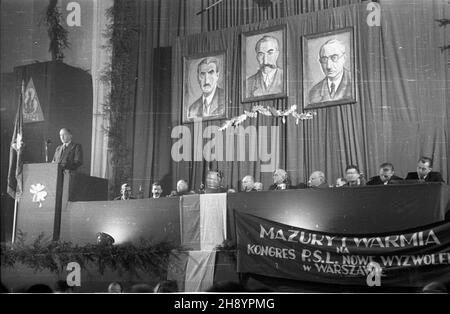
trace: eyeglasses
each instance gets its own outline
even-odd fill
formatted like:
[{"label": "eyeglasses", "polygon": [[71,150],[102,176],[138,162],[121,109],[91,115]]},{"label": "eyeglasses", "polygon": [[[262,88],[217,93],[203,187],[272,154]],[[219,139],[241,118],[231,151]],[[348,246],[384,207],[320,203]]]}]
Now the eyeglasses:
[{"label": "eyeglasses", "polygon": [[340,54],[342,55],[338,55],[336,54],[332,55],[329,57],[326,56],[322,57],[319,58],[320,63],[327,63],[329,58],[330,59],[332,60],[330,61],[337,62],[345,53]]}]

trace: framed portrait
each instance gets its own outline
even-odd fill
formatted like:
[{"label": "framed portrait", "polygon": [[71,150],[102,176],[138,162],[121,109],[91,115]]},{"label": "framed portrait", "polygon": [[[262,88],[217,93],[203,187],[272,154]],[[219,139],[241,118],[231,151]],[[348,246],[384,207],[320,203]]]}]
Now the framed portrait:
[{"label": "framed portrait", "polygon": [[188,123],[199,119],[206,120],[226,119],[228,115],[227,88],[227,80],[226,51],[206,53],[183,57],[183,82],[182,119],[182,123]]},{"label": "framed portrait", "polygon": [[303,109],[307,110],[324,107],[353,103],[357,101],[355,69],[355,56],[354,33],[353,28],[351,27],[329,32],[311,35],[303,36],[302,47],[303,80],[301,80],[303,93]]},{"label": "framed portrait", "polygon": [[248,102],[286,97],[287,95],[287,65],[286,48],[286,25],[281,25],[260,30],[243,33],[241,37],[241,58],[242,62],[241,67],[241,99],[243,103]]}]

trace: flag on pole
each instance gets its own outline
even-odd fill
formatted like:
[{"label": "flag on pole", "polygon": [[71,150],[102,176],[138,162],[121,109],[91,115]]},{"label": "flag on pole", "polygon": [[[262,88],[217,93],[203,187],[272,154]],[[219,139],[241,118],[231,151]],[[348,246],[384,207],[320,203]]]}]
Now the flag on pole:
[{"label": "flag on pole", "polygon": [[24,82],[22,81],[21,91],[20,93],[13,134],[10,147],[9,166],[8,172],[7,193],[12,197],[16,199],[18,197],[22,194],[22,173],[23,163],[22,159],[23,145],[23,112],[24,90]]}]

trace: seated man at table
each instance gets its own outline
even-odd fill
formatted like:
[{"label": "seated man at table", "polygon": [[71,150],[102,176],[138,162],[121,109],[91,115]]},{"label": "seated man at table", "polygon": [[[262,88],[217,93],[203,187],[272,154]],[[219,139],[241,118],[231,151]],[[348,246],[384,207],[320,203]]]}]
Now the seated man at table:
[{"label": "seated man at table", "polygon": [[328,188],[328,184],[326,182],[325,174],[321,171],[314,171],[310,176],[308,183],[308,186],[314,188]]},{"label": "seated man at table", "polygon": [[290,182],[288,174],[284,169],[276,169],[273,174],[273,182],[274,182],[269,188],[269,190],[285,190],[290,188]]},{"label": "seated man at table", "polygon": [[380,165],[379,170],[379,175],[372,177],[367,183],[367,185],[385,185],[398,183],[399,181],[403,181],[403,179],[399,177],[394,174],[394,167],[392,163],[385,162]]},{"label": "seated man at table", "polygon": [[254,190],[257,191],[263,191],[263,186],[262,182],[255,182],[254,185]]},{"label": "seated man at table", "polygon": [[127,183],[123,183],[121,187],[121,195],[117,196],[114,200],[127,200],[134,199],[133,195],[132,197],[132,193],[131,186]]},{"label": "seated man at table", "polygon": [[427,157],[421,157],[418,161],[417,169],[416,172],[409,172],[406,177],[405,180],[418,180],[426,182],[444,182],[440,173],[438,172],[432,171],[433,162],[431,158]]},{"label": "seated man at table", "polygon": [[227,192],[227,190],[224,186],[223,181],[223,175],[221,172],[215,171],[210,171],[207,173],[206,180],[206,184],[204,192],[207,194],[214,193],[223,193]]},{"label": "seated man at table", "polygon": [[158,182],[154,182],[152,185],[152,191],[151,189],[152,197],[152,198],[156,199],[161,197],[163,191],[160,183]]},{"label": "seated man at table", "polygon": [[340,177],[336,179],[336,182],[335,187],[341,187],[346,185],[347,181],[345,178]]},{"label": "seated man at table", "polygon": [[246,175],[242,180],[242,191],[245,192],[249,192],[256,191],[255,187],[254,189],[255,183],[253,176],[249,175]]},{"label": "seated man at table", "polygon": [[353,187],[359,186],[363,186],[364,185],[364,181],[359,170],[358,166],[354,165],[348,165],[346,168],[345,174],[345,178],[347,182],[344,186]]},{"label": "seated man at table", "polygon": [[177,186],[176,191],[172,191],[169,196],[179,196],[191,194],[195,194],[195,192],[191,191],[189,191],[188,183],[184,180],[180,180],[177,182]]}]

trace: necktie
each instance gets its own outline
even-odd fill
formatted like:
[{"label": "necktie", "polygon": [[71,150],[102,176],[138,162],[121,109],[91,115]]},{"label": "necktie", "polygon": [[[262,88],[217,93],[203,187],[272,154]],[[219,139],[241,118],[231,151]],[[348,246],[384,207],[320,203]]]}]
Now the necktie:
[{"label": "necktie", "polygon": [[203,115],[208,116],[209,114],[209,107],[207,105],[207,101],[205,97],[203,104]]},{"label": "necktie", "polygon": [[332,81],[331,85],[331,89],[330,94],[331,98],[334,98],[335,94],[335,85]]}]

